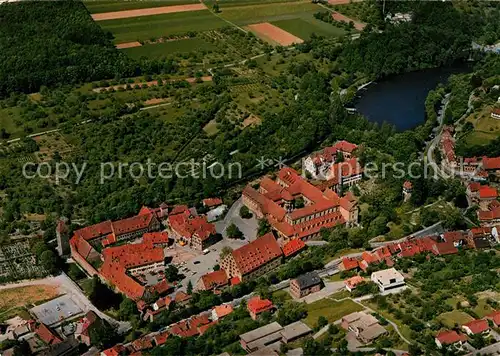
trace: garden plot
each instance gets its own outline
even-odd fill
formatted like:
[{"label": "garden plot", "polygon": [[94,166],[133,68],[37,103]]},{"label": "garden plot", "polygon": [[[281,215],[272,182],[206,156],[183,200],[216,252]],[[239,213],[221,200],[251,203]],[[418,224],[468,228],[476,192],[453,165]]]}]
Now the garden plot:
[{"label": "garden plot", "polygon": [[39,146],[39,151],[35,152],[35,154],[39,162],[45,162],[49,161],[53,159],[56,154],[63,158],[65,157],[73,151],[73,147],[67,143],[63,136],[58,132],[53,132],[46,134],[40,135],[33,138]]}]

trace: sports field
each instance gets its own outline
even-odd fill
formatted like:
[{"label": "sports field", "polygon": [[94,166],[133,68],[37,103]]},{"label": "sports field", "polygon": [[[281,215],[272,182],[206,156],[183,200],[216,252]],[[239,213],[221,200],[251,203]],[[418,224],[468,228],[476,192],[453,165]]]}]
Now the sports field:
[{"label": "sports field", "polygon": [[195,4],[200,2],[196,0],[167,0],[145,1],[135,1],[113,0],[85,0],[84,3],[90,13],[101,13],[119,11],[150,8],[158,7],[179,5],[188,4]]},{"label": "sports field", "polygon": [[144,56],[151,58],[161,58],[173,53],[183,53],[204,50],[211,50],[216,48],[214,45],[200,38],[191,38],[185,39],[154,44],[149,44],[139,47],[129,48],[122,50],[131,57],[139,59]]},{"label": "sports field", "polygon": [[110,31],[115,37],[114,43],[130,42],[140,40],[148,40],[175,34],[184,34],[190,31],[195,31],[200,32],[220,28],[227,25],[227,23],[215,16],[208,10],[174,13],[150,16],[146,16],[115,20],[99,21],[104,30]]},{"label": "sports field", "polygon": [[314,32],[316,35],[327,36],[341,36],[345,34],[345,31],[330,24],[317,20],[311,16],[311,17],[298,18],[294,19],[274,21],[273,20],[272,24],[304,40],[309,40],[311,36]]}]

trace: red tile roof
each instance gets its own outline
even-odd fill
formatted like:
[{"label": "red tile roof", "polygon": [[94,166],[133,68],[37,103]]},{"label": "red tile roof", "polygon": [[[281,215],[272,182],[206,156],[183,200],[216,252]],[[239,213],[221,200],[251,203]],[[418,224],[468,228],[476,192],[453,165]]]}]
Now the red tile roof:
[{"label": "red tile roof", "polygon": [[248,311],[252,313],[257,314],[270,310],[275,307],[274,306],[271,300],[265,299],[261,299],[260,296],[254,296],[248,300],[247,307]]},{"label": "red tile roof", "polygon": [[282,252],[279,245],[271,232],[231,252],[236,264],[242,275],[249,273],[259,268],[265,264],[273,260],[282,256]]},{"label": "red tile roof", "polygon": [[436,243],[436,251],[437,251],[439,255],[445,255],[458,253],[458,249],[454,246],[453,241],[445,241],[447,242],[442,242]]},{"label": "red tile roof", "polygon": [[305,243],[300,239],[294,239],[286,243],[283,247],[283,252],[286,258],[300,251],[306,247]]},{"label": "red tile roof", "polygon": [[169,335],[168,331],[164,331],[154,336],[153,338],[157,346],[162,345],[166,342],[170,334]]},{"label": "red tile roof", "polygon": [[200,335],[202,335],[210,328],[217,323],[217,321],[213,321],[209,323],[198,327],[197,329]]},{"label": "red tile roof", "polygon": [[202,241],[206,240],[212,235],[216,234],[216,229],[214,224],[208,222],[206,216],[193,216],[187,207],[185,210],[174,215],[171,214],[168,219],[169,224],[172,230],[181,236],[189,239],[196,236]]},{"label": "red tile roof", "polygon": [[148,290],[152,293],[158,293],[158,295],[163,295],[173,290],[174,286],[169,283],[166,279],[163,279],[163,280],[154,285],[148,287]]},{"label": "red tile roof", "polygon": [[137,351],[145,350],[150,349],[154,346],[153,345],[150,337],[142,337],[138,339],[137,339],[132,342],[132,347]]},{"label": "red tile roof", "polygon": [[481,186],[482,185],[478,182],[470,182],[468,186],[468,187],[471,192],[475,192],[479,191],[479,190]]},{"label": "red tile roof", "polygon": [[220,205],[223,203],[221,199],[219,198],[207,198],[202,200],[203,204],[203,205],[207,207],[215,207]]},{"label": "red tile roof", "polygon": [[458,334],[456,331],[452,330],[453,331],[443,331],[437,334],[436,337],[442,345],[450,345],[459,342],[463,342],[467,340],[466,336],[462,334]]},{"label": "red tile roof", "polygon": [[182,302],[183,302],[187,301],[191,299],[191,296],[186,293],[182,291],[179,291],[175,296],[175,300],[177,303]]},{"label": "red tile roof", "polygon": [[482,221],[495,220],[500,219],[500,208],[494,208],[491,210],[486,211],[478,210],[478,212],[477,212],[479,220]]},{"label": "red tile roof", "polygon": [[216,271],[208,273],[202,276],[201,277],[201,281],[204,287],[204,290],[209,290],[214,288],[218,288],[226,285],[229,283],[228,278],[225,271],[223,270],[218,270],[220,271]]},{"label": "red tile roof", "polygon": [[144,229],[148,228],[155,217],[153,213],[148,213],[150,214],[138,215],[129,218],[116,221],[112,223],[112,229],[114,234],[118,236],[124,234]]},{"label": "red tile roof", "polygon": [[143,242],[149,246],[151,248],[155,247],[155,245],[161,245],[168,244],[169,240],[169,237],[167,232],[148,232],[150,233],[145,233],[143,236]]},{"label": "red tile roof", "polygon": [[413,186],[412,182],[411,182],[407,180],[407,182],[406,180],[403,184],[403,188],[408,189],[408,190],[413,188]]},{"label": "red tile roof", "polygon": [[486,316],[487,319],[491,319],[494,323],[496,326],[500,326],[500,311],[494,311]]},{"label": "red tile roof", "polygon": [[487,170],[496,170],[500,169],[500,157],[492,157],[494,158],[487,157],[483,157],[482,160],[482,164],[484,169]]},{"label": "red tile roof", "polygon": [[356,287],[359,283],[364,282],[365,280],[363,277],[359,276],[354,276],[344,281],[345,285],[348,287],[352,289]]},{"label": "red tile roof", "polygon": [[340,151],[345,152],[351,153],[358,147],[357,145],[344,140],[340,141],[338,141],[333,147]]},{"label": "red tile roof", "polygon": [[487,321],[483,319],[477,319],[479,320],[474,320],[469,322],[465,324],[463,324],[464,327],[468,327],[473,334],[478,334],[486,331],[489,330],[489,326]]},{"label": "red tile roof", "polygon": [[134,300],[140,299],[144,293],[146,288],[125,272],[129,269],[135,267],[143,266],[164,261],[164,253],[162,248],[155,248],[151,249],[148,245],[141,243],[139,244],[130,244],[107,248],[102,251],[104,262],[100,270],[101,275],[130,298]]},{"label": "red tile roof", "polygon": [[479,193],[480,199],[493,199],[497,197],[498,195],[497,189],[489,186],[481,186],[479,190]]},{"label": "red tile roof", "polygon": [[213,310],[219,319],[220,318],[221,318],[228,315],[233,312],[233,308],[231,304],[224,304],[214,307]]},{"label": "red tile roof", "polygon": [[230,284],[231,286],[240,284],[241,283],[241,279],[239,277],[235,276],[230,279]]},{"label": "red tile roof", "polygon": [[342,260],[342,265],[343,263],[344,270],[351,270],[357,268],[358,268],[359,264],[357,259],[346,257],[345,256]]},{"label": "red tile roof", "polygon": [[62,342],[62,339],[53,331],[47,326],[45,324],[41,323],[35,330],[35,332],[41,340],[45,342],[48,345],[52,345],[57,344]]},{"label": "red tile roof", "polygon": [[210,323],[210,321],[207,314],[198,314],[200,315],[193,316],[189,321],[189,323],[190,327],[195,328],[196,328],[199,326],[204,325]]},{"label": "red tile roof", "polygon": [[74,232],[75,234],[85,240],[89,240],[103,236],[112,233],[112,224],[109,220],[100,223],[85,227]]},{"label": "red tile roof", "polygon": [[101,352],[106,356],[119,356],[125,352],[125,348],[123,345],[119,344],[103,351]]}]

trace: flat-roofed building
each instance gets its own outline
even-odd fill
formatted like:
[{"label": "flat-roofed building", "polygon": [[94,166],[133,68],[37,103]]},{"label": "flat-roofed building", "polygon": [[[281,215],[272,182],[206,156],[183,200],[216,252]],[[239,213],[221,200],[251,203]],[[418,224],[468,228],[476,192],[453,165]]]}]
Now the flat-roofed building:
[{"label": "flat-roofed building", "polygon": [[284,343],[288,343],[310,334],[313,330],[311,328],[301,321],[297,321],[284,327],[282,331],[281,332],[282,338],[282,342]]},{"label": "flat-roofed building", "polygon": [[261,349],[280,340],[281,340],[282,336],[280,332],[284,329],[278,322],[273,322],[256,329],[240,335],[240,343],[243,349],[249,352],[253,352],[259,349]]},{"label": "flat-roofed building", "polygon": [[378,286],[381,292],[385,292],[385,291],[405,286],[404,276],[394,268],[384,270],[373,272],[371,276],[371,280]]}]

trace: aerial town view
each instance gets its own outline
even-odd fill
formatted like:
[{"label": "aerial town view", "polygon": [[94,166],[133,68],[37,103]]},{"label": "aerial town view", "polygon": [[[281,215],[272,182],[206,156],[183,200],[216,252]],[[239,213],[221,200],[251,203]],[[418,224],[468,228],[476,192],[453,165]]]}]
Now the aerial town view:
[{"label": "aerial town view", "polygon": [[474,0],[71,0],[0,0],[0,356],[138,356],[231,355],[286,356],[352,355],[411,356],[500,355],[500,1]]}]

